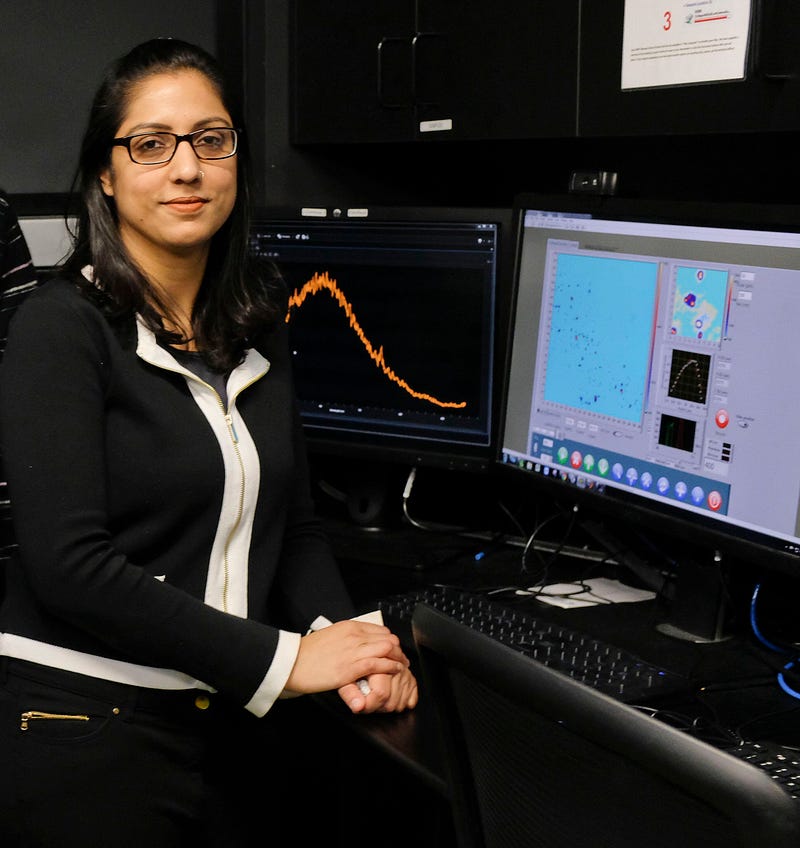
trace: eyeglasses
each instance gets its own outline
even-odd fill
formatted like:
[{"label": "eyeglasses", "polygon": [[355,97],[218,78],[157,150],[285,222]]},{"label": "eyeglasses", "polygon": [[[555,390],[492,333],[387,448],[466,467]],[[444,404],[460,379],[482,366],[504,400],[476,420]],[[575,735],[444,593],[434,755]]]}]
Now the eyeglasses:
[{"label": "eyeglasses", "polygon": [[197,157],[202,160],[217,160],[232,157],[238,150],[238,130],[226,127],[211,127],[180,135],[170,132],[147,132],[114,139],[111,146],[121,146],[126,148],[132,161],[137,164],[150,165],[157,165],[169,162],[174,156],[180,142],[186,141],[190,144]]}]

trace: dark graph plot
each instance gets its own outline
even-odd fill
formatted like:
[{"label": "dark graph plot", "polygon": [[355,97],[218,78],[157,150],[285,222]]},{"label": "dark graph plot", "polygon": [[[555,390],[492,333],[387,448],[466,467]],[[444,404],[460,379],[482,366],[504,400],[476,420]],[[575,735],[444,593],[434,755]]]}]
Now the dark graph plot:
[{"label": "dark graph plot", "polygon": [[696,422],[670,415],[663,414],[661,418],[659,433],[659,444],[668,447],[689,452],[694,451],[694,446],[696,427]]},{"label": "dark graph plot", "polygon": [[672,354],[669,379],[668,396],[700,404],[706,404],[711,360],[709,355],[678,349],[674,349]]}]

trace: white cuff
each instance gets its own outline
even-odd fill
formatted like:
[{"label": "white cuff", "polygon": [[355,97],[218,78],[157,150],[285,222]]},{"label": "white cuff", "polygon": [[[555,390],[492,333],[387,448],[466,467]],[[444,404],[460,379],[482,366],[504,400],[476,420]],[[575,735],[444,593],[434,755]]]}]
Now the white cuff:
[{"label": "white cuff", "polygon": [[247,710],[260,717],[266,714],[280,696],[295,664],[300,645],[301,634],[281,630],[274,658],[264,679],[250,700],[245,706]]}]

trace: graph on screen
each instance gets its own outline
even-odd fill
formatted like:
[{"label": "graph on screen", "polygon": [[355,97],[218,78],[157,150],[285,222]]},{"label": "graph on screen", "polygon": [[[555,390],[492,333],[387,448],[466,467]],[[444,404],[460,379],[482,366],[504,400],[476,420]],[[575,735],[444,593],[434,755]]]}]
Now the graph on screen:
[{"label": "graph on screen", "polygon": [[442,408],[461,409],[466,407],[466,401],[448,401],[440,399],[426,392],[415,389],[396,373],[386,360],[383,346],[375,346],[367,336],[359,321],[353,306],[335,280],[326,272],[314,274],[301,288],[290,295],[287,322],[291,322],[294,310],[301,308],[307,298],[326,291],[341,309],[349,327],[361,343],[367,355],[384,375],[412,397]]}]

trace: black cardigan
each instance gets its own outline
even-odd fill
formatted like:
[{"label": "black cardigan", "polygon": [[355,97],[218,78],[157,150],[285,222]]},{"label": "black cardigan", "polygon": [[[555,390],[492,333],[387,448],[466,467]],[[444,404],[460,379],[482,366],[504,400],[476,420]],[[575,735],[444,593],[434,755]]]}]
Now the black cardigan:
[{"label": "black cardigan", "polygon": [[0,653],[124,682],[168,688],[201,685],[223,692],[258,715],[266,712],[277,697],[294,662],[299,637],[319,614],[333,621],[353,616],[354,610],[313,509],[301,427],[294,401],[286,329],[280,325],[232,374],[228,382],[229,406],[225,411],[218,394],[184,368],[139,324],[126,342],[68,279],[47,282],[27,299],[14,318],[0,378],[0,430],[13,499],[12,508],[19,551],[9,569],[6,597],[0,612]]}]

